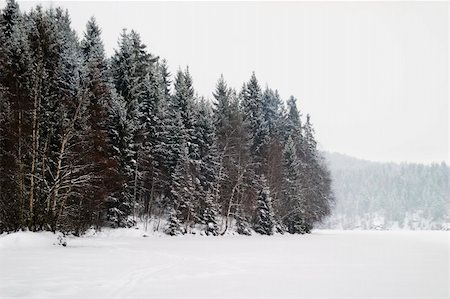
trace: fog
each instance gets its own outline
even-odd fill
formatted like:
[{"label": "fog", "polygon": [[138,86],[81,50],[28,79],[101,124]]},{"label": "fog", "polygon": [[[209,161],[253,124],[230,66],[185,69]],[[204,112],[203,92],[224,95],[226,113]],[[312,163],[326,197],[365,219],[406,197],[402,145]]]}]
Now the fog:
[{"label": "fog", "polygon": [[[112,54],[122,28],[136,29],[151,52],[167,59],[172,73],[189,64],[197,92],[209,98],[221,73],[232,87],[240,88],[254,70],[261,84],[279,90],[282,97],[286,99],[292,94],[299,99],[298,104],[303,114],[311,113],[321,148],[328,151],[338,152],[374,161],[405,161],[416,162],[449,161],[448,128],[448,4],[444,2],[336,2],[332,3],[288,2],[247,2],[243,3],[225,2],[62,2],[43,2],[43,6],[62,6],[70,11],[74,28],[81,34],[88,19],[95,16],[103,31],[103,38],[108,54]],[[37,2],[19,2],[23,11],[35,6]]]}]

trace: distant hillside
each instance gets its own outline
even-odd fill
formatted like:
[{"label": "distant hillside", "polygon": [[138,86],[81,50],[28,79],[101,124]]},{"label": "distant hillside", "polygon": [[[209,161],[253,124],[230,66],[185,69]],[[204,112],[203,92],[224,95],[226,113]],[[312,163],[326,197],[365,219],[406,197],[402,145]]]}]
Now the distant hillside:
[{"label": "distant hillside", "polygon": [[333,188],[337,199],[333,215],[324,223],[325,227],[349,229],[393,229],[397,228],[414,229],[444,229],[450,221],[449,208],[450,189],[449,187],[450,169],[445,163],[428,165],[407,163],[381,163],[367,161],[336,153],[323,153],[329,165],[333,180]]}]

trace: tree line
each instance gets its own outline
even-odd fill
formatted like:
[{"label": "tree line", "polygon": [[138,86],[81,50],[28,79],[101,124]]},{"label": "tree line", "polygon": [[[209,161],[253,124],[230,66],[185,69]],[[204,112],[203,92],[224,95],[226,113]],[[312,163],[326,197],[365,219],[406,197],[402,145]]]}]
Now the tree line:
[{"label": "tree line", "polygon": [[444,163],[421,164],[411,163],[390,163],[370,162],[334,153],[334,154],[327,153],[327,158],[333,179],[333,189],[338,200],[334,208],[332,216],[328,218],[324,224],[328,227],[348,229],[394,229],[398,228],[413,229],[447,229],[447,223],[450,223],[450,207],[449,203],[450,189],[449,181],[450,175],[450,168]]},{"label": "tree line", "polygon": [[329,213],[334,199],[330,185],[330,175],[318,151],[310,116],[302,118],[292,95],[284,104],[277,91],[269,88],[262,89],[254,73],[239,91],[228,86],[222,75],[219,79],[211,101],[197,95],[188,68],[178,70],[172,78],[166,61],[149,52],[137,32],[124,30],[120,35],[118,46],[111,58],[106,56],[99,26],[93,18],[88,21],[83,37],[80,41],[71,26],[69,13],[61,9],[44,9],[39,6],[23,14],[14,0],[9,0],[0,14],[0,233],[23,229],[59,231],[80,235],[91,227],[131,227],[139,220],[164,219],[161,229],[171,235],[189,233],[193,227],[201,227],[208,236],[222,234],[231,228],[242,234],[258,233],[270,235],[275,232],[307,233]]}]

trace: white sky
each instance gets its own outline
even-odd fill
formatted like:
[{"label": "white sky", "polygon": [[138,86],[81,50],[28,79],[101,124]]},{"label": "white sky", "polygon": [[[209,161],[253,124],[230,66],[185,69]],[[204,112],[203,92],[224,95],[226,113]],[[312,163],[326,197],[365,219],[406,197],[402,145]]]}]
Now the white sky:
[{"label": "white sky", "polygon": [[[448,2],[240,2],[168,2],[64,2],[52,1],[43,5],[63,6],[69,10],[74,28],[81,34],[90,16],[95,16],[103,31],[103,38],[108,54],[112,54],[122,28],[134,29],[140,33],[143,41],[151,52],[168,60],[172,72],[189,64],[197,92],[209,98],[221,73],[232,87],[240,88],[254,70],[263,88],[267,83],[286,99],[292,94],[299,99],[299,107],[303,114],[311,113],[321,148],[375,161],[407,161],[414,162],[449,161],[448,46]],[[37,3],[19,1],[22,10],[27,10]]]}]

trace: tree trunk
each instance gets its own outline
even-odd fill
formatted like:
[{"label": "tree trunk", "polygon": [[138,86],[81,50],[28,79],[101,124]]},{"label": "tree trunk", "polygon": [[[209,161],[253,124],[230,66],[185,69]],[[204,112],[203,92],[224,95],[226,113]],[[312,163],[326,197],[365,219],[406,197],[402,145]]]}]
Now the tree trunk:
[{"label": "tree trunk", "polygon": [[33,115],[32,126],[32,150],[31,165],[31,169],[30,173],[31,175],[30,180],[29,203],[29,210],[30,216],[29,214],[30,224],[32,220],[33,214],[34,199],[35,187],[36,165],[37,155],[37,151],[39,139],[37,119],[38,109],[40,105],[40,101],[38,96],[36,94],[34,101]]},{"label": "tree trunk", "polygon": [[19,174],[19,191],[20,213],[20,221],[21,225],[23,224],[23,220],[24,198],[24,176],[22,156],[22,117],[23,113],[19,106],[18,119],[18,152]]},{"label": "tree trunk", "polygon": [[225,223],[225,228],[221,235],[223,235],[225,234],[228,228],[229,224],[229,218],[231,213],[231,209],[233,205],[234,194],[235,194],[241,183],[241,181],[245,172],[246,171],[242,171],[242,173],[238,173],[238,177],[236,181],[236,183],[233,188],[229,199],[228,206]]}]

